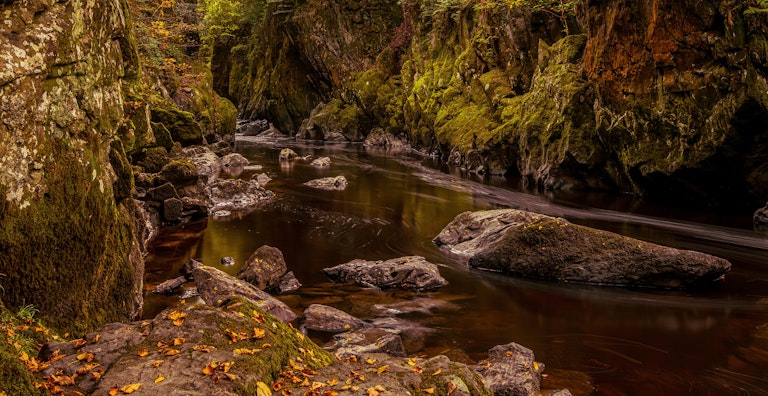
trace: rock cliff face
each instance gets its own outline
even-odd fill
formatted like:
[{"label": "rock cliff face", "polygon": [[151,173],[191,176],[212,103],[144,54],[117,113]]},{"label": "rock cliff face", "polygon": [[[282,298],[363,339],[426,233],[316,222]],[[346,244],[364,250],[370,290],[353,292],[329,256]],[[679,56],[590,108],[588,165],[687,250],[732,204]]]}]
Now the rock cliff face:
[{"label": "rock cliff face", "polygon": [[33,303],[46,321],[59,330],[79,332],[107,322],[129,319],[141,308],[143,261],[134,225],[135,206],[130,196],[133,188],[132,173],[118,131],[124,118],[122,84],[137,77],[138,63],[126,6],[122,0],[42,0],[12,1],[0,3],[0,87],[0,274],[3,302],[10,307]]},{"label": "rock cliff face", "polygon": [[271,2],[246,39],[217,48],[214,63],[216,86],[236,101],[245,117],[271,119],[277,127],[305,138],[360,140],[376,127],[395,134],[408,134],[414,145],[440,154],[446,161],[478,172],[515,175],[545,188],[610,190],[713,204],[738,203],[755,209],[768,195],[768,135],[766,83],[768,15],[752,3],[729,0],[661,0],[583,1],[574,15],[555,18],[550,14],[509,7],[502,2],[406,1],[310,2]]}]

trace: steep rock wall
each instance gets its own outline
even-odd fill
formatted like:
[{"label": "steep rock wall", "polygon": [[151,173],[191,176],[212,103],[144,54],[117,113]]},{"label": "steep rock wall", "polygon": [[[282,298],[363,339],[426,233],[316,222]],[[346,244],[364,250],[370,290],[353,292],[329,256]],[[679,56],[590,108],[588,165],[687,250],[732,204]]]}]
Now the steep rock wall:
[{"label": "steep rock wall", "polygon": [[[712,205],[735,204],[754,209],[768,197],[768,87],[766,81],[768,14],[752,3],[729,0],[661,0],[583,1],[574,16],[564,18],[510,6],[503,2],[378,1],[377,8],[365,3],[360,10],[389,10],[399,7],[399,11],[378,12],[374,30],[343,30],[355,20],[349,7],[308,0],[278,23],[269,12],[257,26],[283,32],[280,39],[232,47],[231,66],[216,68],[228,74],[213,77],[229,81],[229,91],[247,118],[267,118],[286,131],[298,133],[301,138],[362,139],[370,130],[380,127],[392,133],[407,133],[416,146],[440,154],[445,161],[482,173],[516,175],[543,188],[608,190]],[[378,38],[378,53],[361,51],[362,43]],[[250,54],[247,62],[238,62],[237,51]],[[256,53],[245,48],[269,48]],[[398,16],[386,23],[387,14]]]},{"label": "steep rock wall", "polygon": [[132,172],[117,132],[124,118],[122,90],[123,81],[135,78],[139,67],[131,31],[126,23],[127,9],[123,0],[29,0],[0,3],[0,83],[0,267],[3,303],[10,307],[33,303],[46,321],[59,330],[78,333],[104,323],[132,318],[140,308],[142,295],[143,258],[135,235]]}]

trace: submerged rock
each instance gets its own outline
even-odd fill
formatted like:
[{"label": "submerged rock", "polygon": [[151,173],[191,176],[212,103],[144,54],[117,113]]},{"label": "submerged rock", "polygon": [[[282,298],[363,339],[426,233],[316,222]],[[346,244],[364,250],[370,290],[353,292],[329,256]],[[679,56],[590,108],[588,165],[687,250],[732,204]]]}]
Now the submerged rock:
[{"label": "submerged rock", "polygon": [[273,315],[284,322],[289,322],[298,317],[286,304],[265,292],[246,282],[238,279],[224,272],[214,268],[206,266],[201,266],[193,269],[192,274],[199,293],[202,298],[207,304],[215,306],[221,306],[235,296],[239,296],[248,299],[265,311]]},{"label": "submerged rock", "polygon": [[451,252],[467,258],[470,267],[529,278],[608,285],[667,288],[683,288],[704,285],[720,278],[731,269],[731,264],[724,259],[698,252],[670,248],[599,230],[573,224],[563,219],[512,209],[466,212],[459,215],[434,238],[433,243],[449,248]]},{"label": "submerged rock", "polygon": [[307,186],[318,189],[325,190],[345,190],[348,184],[347,179],[343,176],[337,176],[335,177],[331,177],[312,180],[303,184]]},{"label": "submerged rock", "polygon": [[506,395],[535,396],[539,395],[540,389],[541,374],[544,369],[544,365],[535,361],[533,351],[515,343],[500,345],[490,348],[488,358],[473,368],[482,376],[485,386],[496,395]]},{"label": "submerged rock", "polygon": [[326,305],[318,304],[312,304],[304,310],[304,327],[310,330],[335,333],[368,327],[372,326],[371,325],[343,311]]},{"label": "submerged rock", "polygon": [[287,266],[281,251],[274,247],[263,245],[253,252],[239,272],[238,271],[237,277],[252,284],[262,290],[269,290],[277,288],[281,279],[287,273]]},{"label": "submerged rock", "polygon": [[400,138],[395,136],[391,133],[386,132],[380,128],[374,128],[366,138],[364,142],[364,146],[369,147],[375,147],[384,148],[396,151],[410,149],[410,146],[406,138]]},{"label": "submerged rock", "polygon": [[422,290],[435,289],[447,285],[447,281],[441,277],[437,265],[429,262],[420,256],[408,256],[384,261],[369,261],[358,259],[329,268],[322,269],[323,273],[335,282],[344,283],[355,283],[365,287],[394,288],[412,290]]},{"label": "submerged rock", "polygon": [[289,271],[284,275],[280,279],[279,283],[277,287],[277,292],[280,294],[288,293],[299,289],[302,285],[294,275],[293,271]]}]

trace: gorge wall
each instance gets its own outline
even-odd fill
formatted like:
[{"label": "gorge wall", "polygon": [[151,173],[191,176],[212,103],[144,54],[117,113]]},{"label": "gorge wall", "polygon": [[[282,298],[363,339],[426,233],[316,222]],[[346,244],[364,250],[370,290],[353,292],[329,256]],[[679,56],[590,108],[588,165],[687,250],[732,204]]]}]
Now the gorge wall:
[{"label": "gorge wall", "polygon": [[140,310],[142,295],[143,257],[135,226],[135,205],[131,196],[133,185],[131,168],[118,132],[124,121],[122,86],[137,78],[139,65],[127,7],[123,0],[7,0],[0,3],[0,116],[0,281],[3,303],[10,308],[33,303],[47,323],[61,331],[81,332],[104,323],[130,319]]},{"label": "gorge wall", "polygon": [[264,2],[264,11],[244,25],[239,38],[220,41],[214,50],[212,67],[218,92],[234,100],[244,118],[265,118],[300,138],[359,141],[376,127],[397,135],[407,135],[416,147],[440,154],[445,161],[484,173],[514,175],[545,188],[604,190],[692,202],[701,205],[741,205],[743,209],[760,207],[768,196],[768,84],[766,78],[768,14],[754,3],[730,0],[663,0],[581,1],[573,14],[559,16],[497,1],[464,1],[378,0],[330,2],[319,0],[298,1]]}]

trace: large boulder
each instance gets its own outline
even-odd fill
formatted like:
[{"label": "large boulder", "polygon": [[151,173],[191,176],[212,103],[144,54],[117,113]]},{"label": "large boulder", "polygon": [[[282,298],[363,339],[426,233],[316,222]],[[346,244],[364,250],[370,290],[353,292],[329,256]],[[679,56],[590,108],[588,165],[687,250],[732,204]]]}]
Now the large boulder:
[{"label": "large boulder", "polygon": [[287,272],[287,266],[281,251],[274,247],[263,245],[253,252],[239,272],[238,271],[237,277],[250,283],[262,290],[270,290],[278,287],[282,278]]},{"label": "large boulder", "polygon": [[488,358],[473,368],[482,376],[485,386],[498,396],[539,396],[540,388],[541,374],[544,369],[544,365],[536,361],[533,352],[529,349],[515,343],[500,345],[490,348]]},{"label": "large boulder", "polygon": [[206,266],[198,266],[192,270],[192,276],[199,293],[201,297],[207,304],[215,306],[221,306],[226,303],[232,298],[237,296],[248,299],[265,311],[273,315],[284,322],[290,322],[299,316],[291,310],[286,304],[265,292],[246,282],[238,279],[218,269]]},{"label": "large boulder", "polygon": [[682,250],[662,246],[604,231],[573,224],[563,219],[512,209],[461,213],[432,240],[439,246],[444,246],[454,253],[467,258],[470,267],[529,278],[608,285],[665,288],[685,288],[707,284],[724,276],[732,266],[727,260],[698,252]]},{"label": "large boulder", "polygon": [[173,141],[181,143],[182,146],[194,145],[203,143],[203,135],[202,130],[199,125],[195,120],[194,115],[188,112],[173,109],[151,108],[152,118],[152,122],[163,124],[171,134]]},{"label": "large boulder", "polygon": [[372,326],[370,324],[343,311],[326,305],[318,304],[312,304],[304,310],[304,327],[311,330],[334,333],[344,332],[350,330],[363,328]]},{"label": "large boulder", "polygon": [[447,285],[447,281],[441,277],[437,265],[429,262],[423,257],[417,256],[407,256],[383,261],[369,261],[358,259],[329,268],[322,269],[323,273],[335,282],[344,283],[355,283],[364,287],[393,288],[413,290],[422,290],[435,289]]}]

